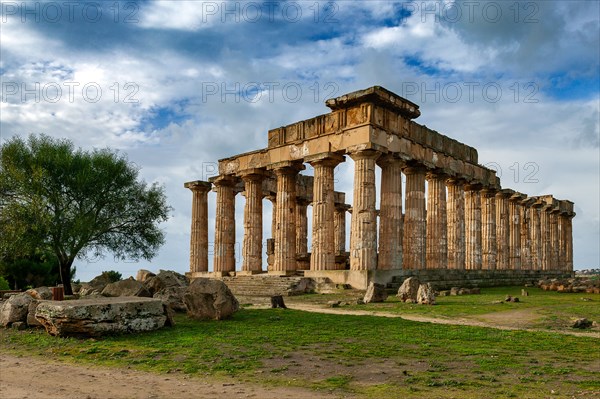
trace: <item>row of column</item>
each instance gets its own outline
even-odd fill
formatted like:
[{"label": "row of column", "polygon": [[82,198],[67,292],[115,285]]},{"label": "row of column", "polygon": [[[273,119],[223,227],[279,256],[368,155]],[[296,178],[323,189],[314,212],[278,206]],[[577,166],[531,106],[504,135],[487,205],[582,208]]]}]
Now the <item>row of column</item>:
[{"label": "row of column", "polygon": [[[405,162],[395,155],[368,149],[349,153],[355,164],[354,189],[350,242],[350,270],[395,269],[451,269],[572,270],[572,214],[561,212],[558,207],[510,190],[497,190],[450,177],[439,171],[430,170],[416,163]],[[335,206],[333,169],[344,160],[341,154],[323,153],[305,160],[314,167],[312,248],[310,270],[335,270],[335,257],[345,252],[345,206]],[[272,271],[284,273],[296,270],[298,256],[308,256],[306,203],[296,198],[296,177],[303,166],[300,161],[279,163],[270,166],[277,179],[277,195],[269,198],[274,202],[273,235],[275,246]],[[235,271],[235,214],[236,177],[221,176],[213,181],[217,197],[214,260],[214,272]],[[257,272],[262,270],[262,182],[265,171],[253,168],[240,174],[245,189],[246,201],[244,213],[243,271]],[[208,270],[207,208],[206,203],[210,183],[199,182],[189,187],[194,193],[192,220],[190,266],[191,272]],[[381,202],[378,244],[375,169],[377,164],[381,169]],[[406,208],[403,218],[402,173],[406,175]],[[427,197],[424,190],[426,180],[428,184]]]}]

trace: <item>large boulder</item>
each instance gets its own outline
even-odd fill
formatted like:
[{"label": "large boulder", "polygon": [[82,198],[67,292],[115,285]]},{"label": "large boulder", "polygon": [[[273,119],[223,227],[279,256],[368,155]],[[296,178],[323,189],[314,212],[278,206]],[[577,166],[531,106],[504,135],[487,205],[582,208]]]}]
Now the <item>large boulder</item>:
[{"label": "large boulder", "polygon": [[183,300],[187,287],[167,287],[153,294],[153,298],[161,299],[165,305],[169,307],[172,311],[177,312],[186,312],[187,309],[185,305]]},{"label": "large boulder", "polygon": [[84,296],[99,295],[104,289],[107,285],[113,282],[110,277],[107,273],[102,273],[94,278],[88,283],[84,283],[79,291],[79,296]]},{"label": "large boulder", "polygon": [[141,282],[137,281],[132,278],[128,278],[130,279],[122,280],[109,284],[102,290],[101,294],[102,296],[113,297],[127,296],[148,297],[152,296]]},{"label": "large boulder", "polygon": [[387,299],[388,295],[386,290],[385,285],[377,283],[370,282],[368,286],[367,290],[363,299],[364,303],[383,302]]},{"label": "large boulder", "polygon": [[0,326],[7,327],[13,323],[18,322],[26,322],[29,304],[34,300],[28,293],[20,293],[12,296],[2,304],[2,308],[0,310]]},{"label": "large boulder", "polygon": [[39,306],[40,301],[36,300],[32,300],[34,301],[31,301],[28,307],[28,312],[26,316],[26,321],[28,326],[31,327],[43,327],[39,321],[35,318],[35,314],[38,304]]},{"label": "large boulder", "polygon": [[204,278],[197,278],[189,286],[186,291],[183,298],[187,311],[188,316],[197,319],[210,319],[221,320],[229,317],[240,308],[237,300],[226,285],[226,284],[219,280]]},{"label": "large boulder", "polygon": [[434,305],[435,303],[435,291],[430,283],[420,284],[417,295],[417,303],[421,304],[425,304]]},{"label": "large boulder", "polygon": [[99,336],[118,333],[134,333],[153,330],[164,327],[167,318],[162,301],[150,298],[132,297],[98,297],[100,298],[62,301],[41,301],[37,307],[35,314],[36,319],[43,325],[49,334],[57,336]]},{"label": "large boulder", "polygon": [[154,276],[148,276],[144,282],[144,285],[150,293],[153,295],[168,287],[187,287],[189,284],[189,280],[184,275],[171,271],[160,270],[158,274]]},{"label": "large boulder", "polygon": [[53,297],[52,290],[49,288],[44,286],[44,287],[33,288],[26,291],[27,295],[28,294],[33,298],[37,300],[51,300]]},{"label": "large boulder", "polygon": [[410,277],[405,279],[400,287],[396,296],[400,298],[401,301],[406,302],[417,303],[417,295],[420,284],[418,278],[414,277]]},{"label": "large boulder", "polygon": [[144,269],[139,269],[136,276],[136,280],[142,283],[146,281],[149,277],[152,277],[156,275],[152,272]]}]

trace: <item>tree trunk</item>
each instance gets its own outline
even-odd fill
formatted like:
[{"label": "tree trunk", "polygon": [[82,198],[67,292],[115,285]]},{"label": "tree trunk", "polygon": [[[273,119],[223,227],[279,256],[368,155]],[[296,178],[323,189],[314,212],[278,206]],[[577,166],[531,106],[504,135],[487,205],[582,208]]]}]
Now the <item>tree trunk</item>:
[{"label": "tree trunk", "polygon": [[65,260],[67,261],[59,260],[59,267],[61,280],[64,288],[64,295],[73,295],[71,283],[71,268],[73,261],[71,260]]}]

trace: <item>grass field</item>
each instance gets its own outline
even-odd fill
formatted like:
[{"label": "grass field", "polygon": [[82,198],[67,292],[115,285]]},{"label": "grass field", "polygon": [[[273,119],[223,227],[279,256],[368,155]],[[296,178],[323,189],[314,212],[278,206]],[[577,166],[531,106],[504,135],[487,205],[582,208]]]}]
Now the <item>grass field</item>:
[{"label": "grass field", "polygon": [[[581,337],[552,332],[511,331],[479,327],[443,325],[372,316],[332,315],[280,309],[255,309],[247,306],[230,320],[197,322],[179,314],[176,327],[134,336],[117,336],[94,340],[53,338],[42,331],[0,330],[0,344],[11,353],[45,356],[72,362],[134,368],[162,373],[173,372],[216,378],[227,377],[269,385],[310,387],[319,391],[345,392],[367,398],[423,397],[432,398],[532,398],[561,397],[600,398],[600,341],[597,337]],[[504,294],[519,294],[514,287],[484,290],[483,294],[458,297],[441,297],[438,306],[422,307],[394,302],[366,305],[358,308],[390,312],[409,312],[443,317],[476,316],[492,312],[497,308],[489,304],[491,298],[502,299]],[[520,305],[533,308],[542,307],[547,314],[584,316],[598,321],[597,297],[588,303],[578,298],[590,295],[535,292]],[[312,295],[293,299],[319,303],[340,296]],[[494,306],[515,306],[520,304],[503,304]]]}]

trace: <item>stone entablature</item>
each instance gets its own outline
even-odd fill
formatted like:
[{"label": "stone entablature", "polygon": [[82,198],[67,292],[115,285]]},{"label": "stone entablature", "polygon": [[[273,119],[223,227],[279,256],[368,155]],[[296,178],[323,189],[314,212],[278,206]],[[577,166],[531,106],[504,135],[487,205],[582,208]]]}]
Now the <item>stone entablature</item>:
[{"label": "stone entablature", "polygon": [[[299,270],[308,270],[307,275],[340,271],[349,263],[350,280],[359,282],[366,271],[378,271],[390,277],[400,270],[448,269],[469,271],[486,270],[504,270],[509,273],[521,270],[573,272],[572,219],[575,215],[572,202],[547,195],[532,197],[502,187],[494,171],[479,165],[477,150],[412,121],[421,114],[417,105],[383,88],[377,86],[328,100],[330,113],[269,131],[267,148],[219,160],[219,175],[206,182],[185,183],[194,192],[190,257],[190,273],[208,272],[205,230],[207,230],[206,204],[208,191],[213,185],[217,195],[214,272],[223,275],[235,272],[234,252],[235,226],[235,195],[242,192],[246,199],[244,214],[243,273],[258,273],[262,271],[262,200],[267,199],[273,203],[272,241],[269,249],[269,272],[286,275]],[[334,169],[347,155],[354,160],[354,192],[351,211],[344,194],[334,190]],[[349,253],[345,250],[345,218],[348,211],[352,214]],[[307,231],[307,207],[311,203],[313,207],[312,231]],[[309,163],[314,169],[314,177],[299,174]],[[381,192],[381,210],[374,209],[377,189]],[[313,254],[307,252],[307,235],[312,235]],[[381,168],[381,180],[378,185],[375,173],[377,167]],[[403,196],[402,175],[406,176],[406,192]]]}]

